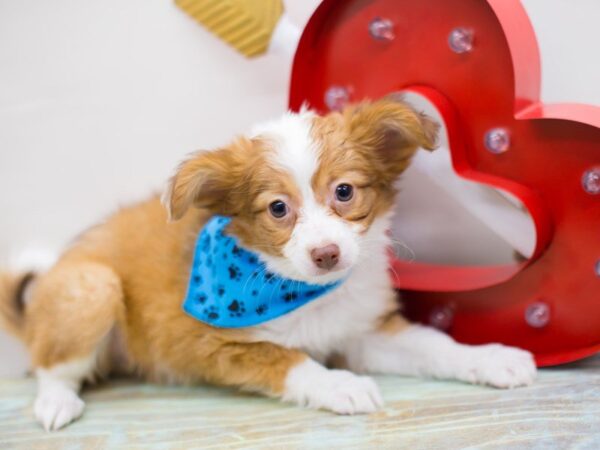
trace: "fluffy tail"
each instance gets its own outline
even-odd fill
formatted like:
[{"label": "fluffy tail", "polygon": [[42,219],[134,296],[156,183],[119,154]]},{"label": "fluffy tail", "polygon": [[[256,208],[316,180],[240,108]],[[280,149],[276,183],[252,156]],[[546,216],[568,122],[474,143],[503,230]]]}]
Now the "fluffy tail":
[{"label": "fluffy tail", "polygon": [[24,332],[24,323],[25,295],[27,288],[34,278],[34,274],[31,272],[20,273],[0,272],[0,323],[4,329],[10,333],[22,339]]},{"label": "fluffy tail", "polygon": [[24,339],[25,310],[29,289],[38,273],[43,273],[53,265],[56,259],[56,253],[46,248],[31,247],[9,257],[7,266],[13,269],[5,271],[0,270],[0,327],[19,338]]}]

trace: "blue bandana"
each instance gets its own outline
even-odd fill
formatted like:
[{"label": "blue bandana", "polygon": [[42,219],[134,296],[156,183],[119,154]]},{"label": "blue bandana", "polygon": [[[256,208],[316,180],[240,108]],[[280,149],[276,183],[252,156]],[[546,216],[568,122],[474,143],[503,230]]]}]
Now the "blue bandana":
[{"label": "blue bandana", "polygon": [[196,319],[216,327],[227,328],[238,328],[256,325],[282,316],[331,291],[340,285],[341,281],[325,285],[315,285],[300,281],[283,278],[268,271],[257,255],[243,248],[234,237],[223,234],[230,221],[228,217],[214,216],[206,224],[200,233],[196,242],[193,266],[191,271],[187,294],[183,304],[184,311]]}]

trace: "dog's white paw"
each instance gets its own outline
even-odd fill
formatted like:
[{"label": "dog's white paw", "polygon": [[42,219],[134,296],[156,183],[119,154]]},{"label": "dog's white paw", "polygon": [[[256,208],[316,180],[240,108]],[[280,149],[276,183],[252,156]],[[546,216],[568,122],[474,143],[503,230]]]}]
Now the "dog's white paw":
[{"label": "dog's white paw", "polygon": [[378,387],[371,377],[363,376],[358,376],[350,372],[339,370],[331,370],[323,381],[322,390],[318,395],[316,407],[327,409],[339,414],[351,414],[370,413],[374,412],[383,406],[383,402]]},{"label": "dog's white paw", "polygon": [[85,406],[83,402],[74,391],[67,389],[48,389],[39,393],[34,404],[34,413],[36,418],[42,425],[46,431],[53,431],[61,428],[81,416]]},{"label": "dog's white paw", "polygon": [[465,381],[480,384],[485,384],[499,388],[511,388],[521,386],[529,385],[534,381],[537,372],[535,363],[531,353],[514,347],[510,347],[499,344],[490,344],[472,348],[473,353],[469,359],[467,370],[464,377]]},{"label": "dog's white paw", "polygon": [[374,412],[383,406],[383,401],[377,385],[370,377],[356,375],[348,371],[342,370],[328,370],[310,359],[291,369],[286,380],[286,388],[283,399],[316,409],[326,409],[339,414],[357,414]]}]

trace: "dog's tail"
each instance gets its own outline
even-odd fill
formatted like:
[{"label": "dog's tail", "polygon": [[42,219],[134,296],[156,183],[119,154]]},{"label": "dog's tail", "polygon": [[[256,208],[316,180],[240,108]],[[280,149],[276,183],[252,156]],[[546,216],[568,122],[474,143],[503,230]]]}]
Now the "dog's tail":
[{"label": "dog's tail", "polygon": [[8,332],[21,339],[24,339],[25,317],[25,310],[30,290],[33,286],[36,276],[40,273],[48,269],[53,263],[55,259],[54,255],[50,252],[38,249],[23,252],[16,257],[12,258],[12,262],[7,265],[13,269],[5,270],[0,270],[0,326]]},{"label": "dog's tail", "polygon": [[0,323],[5,330],[19,338],[23,339],[24,327],[25,295],[28,288],[36,276],[33,272],[18,273],[6,272],[0,272]]}]

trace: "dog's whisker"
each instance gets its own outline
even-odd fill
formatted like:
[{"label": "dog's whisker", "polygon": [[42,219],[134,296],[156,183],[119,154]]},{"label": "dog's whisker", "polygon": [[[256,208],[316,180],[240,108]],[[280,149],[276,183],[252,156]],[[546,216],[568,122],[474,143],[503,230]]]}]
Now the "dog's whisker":
[{"label": "dog's whisker", "polygon": [[242,292],[245,293],[248,286],[248,282],[252,279],[252,285],[249,287],[252,289],[256,280],[256,279],[262,271],[266,270],[267,269],[263,266],[258,269],[259,270],[254,270],[246,280],[242,289]]},{"label": "dog's whisker", "polygon": [[[253,291],[255,288],[255,283],[259,281],[261,286],[264,286],[264,281],[268,270],[266,266],[263,266],[262,269],[253,280],[252,286],[251,287]],[[259,294],[261,293],[262,287],[259,290]]]},{"label": "dog's whisker", "polygon": [[[408,260],[412,261],[416,260],[416,253],[403,241],[399,239],[395,238],[388,238],[384,240],[382,239],[365,239],[362,241],[364,244],[369,244],[376,243],[382,244],[391,243],[392,245],[390,246],[395,255],[400,257],[397,247],[401,247],[407,251],[409,257]],[[375,246],[367,246],[365,247],[368,249],[375,249]]]},{"label": "dog's whisker", "polygon": [[279,290],[285,281],[285,279],[284,278],[280,278],[278,283],[276,287],[271,291],[271,296],[270,294],[269,302],[271,302],[274,294]]}]

